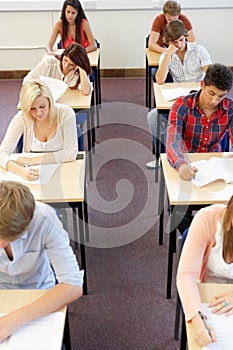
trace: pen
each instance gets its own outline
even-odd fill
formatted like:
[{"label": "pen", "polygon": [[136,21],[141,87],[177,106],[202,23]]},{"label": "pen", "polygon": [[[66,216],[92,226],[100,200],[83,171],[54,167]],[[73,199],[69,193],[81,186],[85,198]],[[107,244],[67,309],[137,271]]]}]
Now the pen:
[{"label": "pen", "polygon": [[205,318],[201,311],[198,311],[199,314],[201,318],[208,333],[211,339],[212,339],[211,332],[208,326],[207,325]]}]

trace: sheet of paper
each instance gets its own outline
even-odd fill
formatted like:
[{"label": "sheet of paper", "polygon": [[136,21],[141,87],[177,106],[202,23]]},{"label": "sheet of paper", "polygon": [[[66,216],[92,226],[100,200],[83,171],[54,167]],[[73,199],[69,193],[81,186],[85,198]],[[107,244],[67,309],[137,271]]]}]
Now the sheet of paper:
[{"label": "sheet of paper", "polygon": [[63,322],[64,316],[62,312],[55,312],[32,321],[23,325],[13,334],[5,341],[0,344],[0,350],[49,350],[57,350],[61,348],[61,344],[60,339],[58,335],[58,328],[59,330],[63,329]]},{"label": "sheet of paper", "polygon": [[48,85],[52,93],[54,100],[55,101],[61,97],[65,92],[68,86],[64,81],[60,80],[45,76],[40,76],[40,78],[44,83]]},{"label": "sheet of paper", "polygon": [[205,347],[203,347],[203,350],[232,350],[233,348],[233,331],[232,333],[233,325],[233,315],[227,317],[224,315],[215,315],[211,313],[211,309],[207,307],[208,304],[203,303],[202,306],[203,313],[207,316],[207,321],[212,327],[214,329],[217,340],[217,342],[216,343],[212,343]]},{"label": "sheet of paper", "polygon": [[220,179],[224,179],[223,173],[219,171],[217,167],[213,164],[206,160],[199,160],[201,161],[194,162],[193,161],[191,165],[196,167],[199,171],[195,174],[195,178],[192,179],[192,181],[196,186],[201,187],[206,185],[212,182]]},{"label": "sheet of paper", "polygon": [[171,88],[167,89],[161,88],[161,90],[163,97],[165,101],[172,101],[182,96],[188,95],[189,94],[191,90],[196,90],[196,86],[195,88],[190,87],[188,88],[177,87],[179,88]]},{"label": "sheet of paper", "polygon": [[1,181],[5,180],[10,181],[15,181],[20,182],[26,184],[41,184],[41,185],[49,183],[50,180],[60,165],[61,164],[43,164],[39,165],[34,165],[30,167],[39,170],[39,176],[38,180],[32,181],[30,181],[26,180],[19,176],[9,171],[8,170],[5,174],[1,174],[0,179]]}]

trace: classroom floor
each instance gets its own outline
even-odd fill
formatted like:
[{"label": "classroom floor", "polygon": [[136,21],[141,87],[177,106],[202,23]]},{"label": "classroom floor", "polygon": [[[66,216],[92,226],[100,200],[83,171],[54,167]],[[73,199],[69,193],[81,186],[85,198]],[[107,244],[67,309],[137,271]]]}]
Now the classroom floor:
[{"label": "classroom floor", "polygon": [[[148,111],[145,107],[145,78],[119,79],[105,79],[101,80],[102,94],[102,103],[100,111],[100,128],[95,129],[97,141],[93,157],[94,173],[94,181],[90,182],[87,175],[88,184],[87,188],[90,228],[90,241],[86,248],[88,294],[69,306],[69,317],[71,333],[72,350],[172,350],[179,349],[179,341],[175,341],[173,336],[176,292],[173,278],[171,301],[165,298],[167,268],[168,234],[165,234],[163,247],[158,245],[158,217],[157,213],[158,193],[158,184],[154,182],[154,171],[146,168],[145,164],[154,158],[151,151],[151,136],[148,129],[146,116]],[[0,142],[10,121],[15,113],[22,81],[0,80],[0,113],[1,117]]]}]

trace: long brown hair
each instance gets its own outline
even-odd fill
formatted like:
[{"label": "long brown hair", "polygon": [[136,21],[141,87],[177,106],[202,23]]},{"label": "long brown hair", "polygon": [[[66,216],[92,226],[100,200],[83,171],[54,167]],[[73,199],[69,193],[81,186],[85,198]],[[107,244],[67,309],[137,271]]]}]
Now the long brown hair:
[{"label": "long brown hair", "polygon": [[232,259],[233,257],[233,196],[232,196],[229,201],[227,206],[224,212],[223,221],[223,230],[224,234],[223,241],[223,256],[224,258],[229,257]]},{"label": "long brown hair", "polygon": [[62,24],[62,43],[63,45],[66,39],[67,39],[68,33],[68,22],[65,15],[65,11],[67,6],[71,6],[78,12],[77,16],[75,20],[76,30],[76,42],[81,43],[81,27],[82,21],[83,19],[87,19],[81,4],[79,0],[66,0],[63,5],[61,16]]}]

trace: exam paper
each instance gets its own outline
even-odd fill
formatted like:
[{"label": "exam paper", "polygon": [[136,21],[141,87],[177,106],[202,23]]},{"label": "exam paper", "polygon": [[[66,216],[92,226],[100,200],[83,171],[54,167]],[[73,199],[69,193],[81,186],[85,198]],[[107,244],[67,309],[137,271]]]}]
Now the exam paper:
[{"label": "exam paper", "polygon": [[211,309],[206,306],[209,304],[203,303],[202,306],[203,313],[207,316],[207,323],[211,325],[215,332],[216,337],[217,341],[216,343],[212,343],[205,347],[203,347],[203,350],[232,350],[233,348],[233,331],[232,333],[233,325],[233,315],[228,316],[222,315],[218,315],[211,313]]},{"label": "exam paper", "polygon": [[4,341],[0,343],[0,350],[49,350],[57,350],[61,348],[61,337],[59,337],[60,330],[63,330],[64,320],[64,316],[62,312],[55,312],[39,318],[23,325],[13,334],[9,338]]},{"label": "exam paper", "polygon": [[161,88],[161,90],[163,97],[165,101],[171,101],[176,99],[182,96],[185,96],[189,94],[191,90],[196,90],[196,86],[195,88],[190,87],[188,88],[177,87],[179,88],[173,88],[165,89]]},{"label": "exam paper", "polygon": [[47,84],[50,89],[51,90],[54,101],[58,100],[65,92],[68,86],[64,81],[49,77],[45,76],[40,76],[40,80],[41,80],[46,84]]},{"label": "exam paper", "polygon": [[33,165],[29,167],[31,168],[40,170],[39,171],[39,177],[38,179],[34,181],[30,181],[23,178],[9,171],[8,171],[4,174],[0,174],[0,181],[13,181],[20,182],[24,184],[39,184],[41,185],[48,184],[50,180],[60,165],[61,164],[42,164],[40,165]]}]

